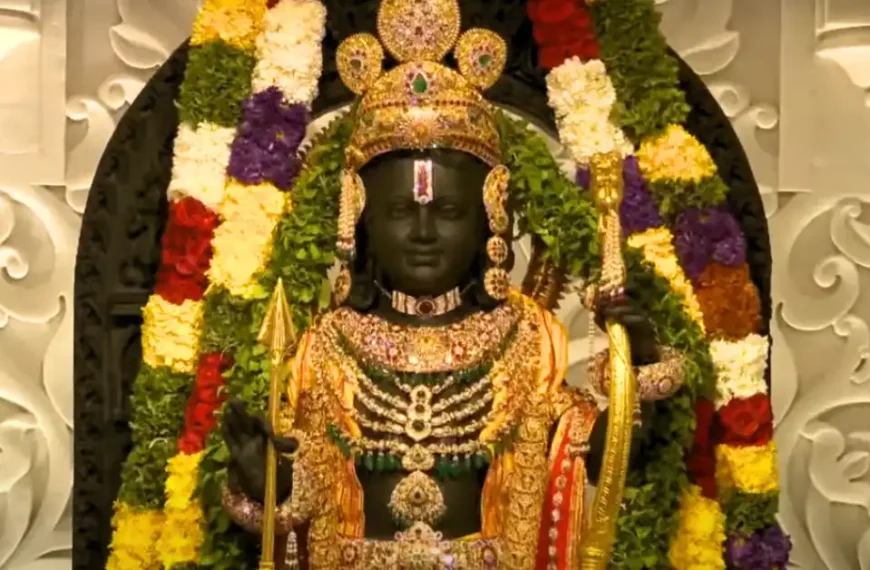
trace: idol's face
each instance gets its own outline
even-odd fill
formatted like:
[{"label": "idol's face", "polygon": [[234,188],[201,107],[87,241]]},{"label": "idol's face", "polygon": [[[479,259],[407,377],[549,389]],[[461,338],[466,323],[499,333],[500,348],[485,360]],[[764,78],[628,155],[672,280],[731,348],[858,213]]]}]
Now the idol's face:
[{"label": "idol's face", "polygon": [[366,206],[363,219],[368,240],[367,254],[372,256],[386,287],[414,296],[437,296],[466,283],[472,278],[476,259],[483,248],[487,225],[481,190],[489,168],[471,155],[450,149],[416,153],[406,152],[389,154],[375,160],[360,171],[366,190]]}]

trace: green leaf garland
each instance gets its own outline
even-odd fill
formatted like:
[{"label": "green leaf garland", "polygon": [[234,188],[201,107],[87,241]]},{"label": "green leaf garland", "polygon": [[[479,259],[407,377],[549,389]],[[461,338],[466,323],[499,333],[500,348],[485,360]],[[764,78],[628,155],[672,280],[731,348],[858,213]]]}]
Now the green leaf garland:
[{"label": "green leaf garland", "polygon": [[[322,291],[327,270],[333,265],[340,186],[340,174],[344,161],[344,152],[351,130],[349,116],[345,115],[332,123],[316,140],[291,193],[293,207],[278,223],[273,236],[273,250],[270,264],[260,279],[260,295],[254,300],[239,299],[222,290],[211,291],[206,301],[203,350],[226,352],[233,355],[234,364],[226,373],[226,389],[229,396],[239,399],[251,413],[263,413],[268,397],[270,366],[267,349],[256,341],[271,294],[279,276],[283,279],[286,293],[298,331],[306,330],[316,312],[323,309]],[[232,522],[221,503],[221,488],[226,481],[229,452],[219,429],[210,436],[201,464],[198,494],[204,510],[206,530],[201,552],[200,567],[218,570],[256,569],[258,557],[257,541]]]},{"label": "green leaf garland", "polygon": [[617,102],[614,108],[615,119],[636,146],[645,138],[661,133],[669,124],[682,124],[691,110],[679,85],[678,63],[668,55],[667,44],[659,29],[660,17],[652,0],[607,0],[591,4],[588,8],[593,21],[600,47],[600,56],[616,90]]},{"label": "green leaf garland", "polygon": [[242,106],[251,91],[251,79],[255,63],[254,55],[237,48],[221,40],[214,40],[190,50],[186,70],[185,79],[180,88],[179,105],[179,115],[181,122],[191,125],[210,123],[235,129],[242,112]]},{"label": "green leaf garland", "polygon": [[164,485],[166,478],[165,468],[168,461],[175,453],[179,427],[183,424],[185,407],[192,388],[192,375],[176,373],[167,368],[153,368],[143,363],[133,385],[133,393],[131,398],[132,414],[130,424],[134,447],[122,466],[121,483],[118,499],[134,507],[140,508],[161,509],[164,503]]}]

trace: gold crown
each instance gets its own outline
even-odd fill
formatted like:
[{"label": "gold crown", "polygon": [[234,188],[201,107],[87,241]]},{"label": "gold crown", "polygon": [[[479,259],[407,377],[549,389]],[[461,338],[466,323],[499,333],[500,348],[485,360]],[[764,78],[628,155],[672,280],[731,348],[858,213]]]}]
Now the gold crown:
[{"label": "gold crown", "polygon": [[[357,107],[352,136],[346,152],[348,166],[356,171],[377,155],[396,150],[416,150],[443,147],[473,154],[491,167],[501,163],[499,136],[492,108],[480,92],[497,82],[505,66],[507,48],[503,39],[492,31],[471,28],[460,36],[460,12],[457,0],[383,0],[378,12],[377,27],[383,46],[372,34],[356,34],[346,39],[337,50],[337,65],[342,81],[361,98]],[[383,68],[384,47],[400,64],[386,73]],[[452,49],[458,66],[458,72],[440,63]]]}]

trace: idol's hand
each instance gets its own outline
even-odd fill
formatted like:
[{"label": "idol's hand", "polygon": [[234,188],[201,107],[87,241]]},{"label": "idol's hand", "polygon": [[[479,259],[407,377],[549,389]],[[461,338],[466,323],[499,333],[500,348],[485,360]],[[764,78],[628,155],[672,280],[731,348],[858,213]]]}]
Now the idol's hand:
[{"label": "idol's hand", "polygon": [[[296,452],[299,443],[293,439],[275,436],[267,422],[263,418],[249,414],[242,403],[238,401],[230,401],[223,416],[223,434],[230,453],[230,462],[228,470],[228,484],[233,492],[242,493],[253,500],[262,503],[265,495],[266,445],[268,439],[272,440],[279,454]],[[276,495],[278,504],[288,497],[292,489],[292,463],[279,456],[276,481]]]},{"label": "idol's hand", "polygon": [[623,325],[626,329],[630,341],[633,365],[636,366],[654,363],[658,361],[659,355],[655,330],[647,315],[632,298],[630,294],[605,297],[601,296],[597,297],[595,303],[595,322],[602,330],[606,330],[606,322],[611,319]]}]

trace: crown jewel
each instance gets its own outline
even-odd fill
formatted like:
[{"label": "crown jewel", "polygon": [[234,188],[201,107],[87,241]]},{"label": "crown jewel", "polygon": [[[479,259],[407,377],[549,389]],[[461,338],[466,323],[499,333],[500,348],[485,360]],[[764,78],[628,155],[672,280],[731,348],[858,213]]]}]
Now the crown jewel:
[{"label": "crown jewel", "polygon": [[[337,64],[342,81],[361,98],[356,113],[354,129],[347,151],[348,166],[357,170],[374,157],[387,152],[405,149],[450,148],[470,153],[491,166],[501,163],[498,133],[491,106],[480,92],[491,87],[501,75],[506,61],[506,44],[496,33],[481,29],[471,29],[460,35],[460,12],[457,0],[384,0],[379,9],[377,27],[381,42],[371,34],[357,34],[346,39],[337,50]],[[386,73],[383,68],[384,48],[400,63]],[[439,63],[452,49],[459,71]]]}]

